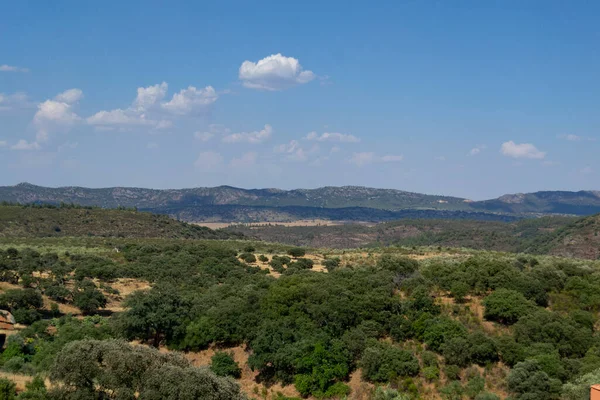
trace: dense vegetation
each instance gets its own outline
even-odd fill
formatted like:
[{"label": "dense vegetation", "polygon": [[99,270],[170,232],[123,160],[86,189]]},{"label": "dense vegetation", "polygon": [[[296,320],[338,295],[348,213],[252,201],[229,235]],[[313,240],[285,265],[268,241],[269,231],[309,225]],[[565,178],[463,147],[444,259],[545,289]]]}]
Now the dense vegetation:
[{"label": "dense vegetation", "polygon": [[[34,249],[3,245],[0,254],[0,279],[11,286],[0,295],[0,304],[28,327],[9,337],[0,364],[5,371],[44,376],[54,383],[46,389],[36,388],[39,398],[131,398],[131,393],[143,394],[143,398],[204,399],[242,398],[238,387],[228,377],[239,377],[240,367],[226,349],[242,345],[249,354],[247,365],[258,373],[257,383],[293,385],[299,395],[320,398],[341,398],[354,395],[348,381],[355,370],[362,370],[362,379],[381,387],[372,391],[369,398],[394,399],[494,399],[508,395],[515,399],[575,399],[600,372],[600,341],[595,329],[600,308],[600,275],[597,264],[582,261],[491,253],[457,253],[456,257],[431,257],[418,262],[393,251],[362,256],[349,253],[328,254],[327,272],[312,271],[314,263],[304,249],[279,247],[261,243],[221,241],[118,240],[76,253],[47,243]],[[193,367],[182,357],[127,344],[123,339],[186,352],[198,352],[213,346],[226,350],[211,357],[210,370]],[[150,289],[132,292],[115,314],[102,310],[119,296],[113,286],[123,278],[150,283]],[[70,317],[53,304],[75,307],[88,316],[81,319]],[[282,274],[277,279],[267,271],[260,256]],[[260,393],[246,393],[251,397],[261,397]]]},{"label": "dense vegetation", "polygon": [[65,204],[57,206],[43,205],[5,205],[0,205],[0,237],[7,237],[88,236],[138,238],[151,238],[155,237],[166,238],[197,239],[226,239],[232,237],[240,237],[240,235],[233,234],[188,224],[171,219],[166,216],[124,209],[115,209],[111,210],[88,207],[81,207]]},{"label": "dense vegetation", "polygon": [[[486,250],[536,253],[545,254],[553,249],[545,244],[555,241],[555,232],[574,223],[590,226],[588,223],[580,223],[576,217],[560,217],[556,216],[521,220],[510,222],[476,221],[471,220],[411,219],[382,223],[372,226],[360,224],[350,224],[327,226],[286,226],[274,224],[260,225],[234,225],[225,230],[232,232],[237,232],[263,240],[304,246],[338,248],[369,247],[379,247],[392,245],[409,246],[430,246],[461,247]],[[571,234],[577,231],[575,227],[570,229]],[[599,217],[587,217],[591,219]]]}]

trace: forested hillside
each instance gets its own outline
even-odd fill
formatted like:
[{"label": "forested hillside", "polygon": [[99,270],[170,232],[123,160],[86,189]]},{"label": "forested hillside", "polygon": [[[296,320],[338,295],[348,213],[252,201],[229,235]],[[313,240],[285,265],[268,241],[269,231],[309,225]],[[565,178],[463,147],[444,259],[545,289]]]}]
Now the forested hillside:
[{"label": "forested hillside", "polygon": [[240,234],[226,233],[173,220],[167,216],[122,209],[111,209],[89,208],[65,205],[56,207],[50,206],[36,206],[0,205],[0,237],[46,237],[50,236],[59,237],[65,236],[76,237],[96,236],[107,237],[145,238],[224,239],[231,237],[240,237]]},{"label": "forested hillside", "polygon": [[359,224],[347,224],[328,226],[286,226],[274,224],[234,225],[225,230],[232,232],[237,232],[263,240],[304,246],[342,248],[369,247],[377,247],[393,245],[414,246],[433,246],[460,247],[487,250],[518,252],[549,252],[537,242],[550,239],[552,233],[578,220],[576,217],[545,217],[506,222],[441,219],[408,219],[371,225]]},{"label": "forested hillside", "polygon": [[[600,279],[598,262],[484,252],[397,248],[369,253],[325,251],[316,254],[312,250],[249,242],[155,240],[147,241],[87,239],[85,249],[59,238],[31,239],[28,247],[0,238],[1,281],[0,307],[11,312],[19,324],[0,356],[0,367],[13,378],[30,383],[20,389],[22,399],[136,398],[159,399],[176,397],[194,399],[268,399],[327,398],[364,400],[471,399],[584,400],[590,384],[600,378],[600,354],[597,331]],[[16,387],[10,381],[0,380],[4,392],[13,395]]]},{"label": "forested hillside", "polygon": [[600,259],[600,214],[580,219],[579,219],[557,230],[554,234],[536,239],[532,246],[535,251],[561,256],[568,257],[594,259]]}]

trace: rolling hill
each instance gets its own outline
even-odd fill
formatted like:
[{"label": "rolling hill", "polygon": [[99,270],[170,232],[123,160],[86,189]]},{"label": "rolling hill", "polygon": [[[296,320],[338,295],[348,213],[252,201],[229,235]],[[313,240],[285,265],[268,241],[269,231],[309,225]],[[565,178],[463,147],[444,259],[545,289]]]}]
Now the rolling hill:
[{"label": "rolling hill", "polygon": [[537,252],[572,258],[600,259],[600,213],[592,216],[579,219],[555,231],[554,233],[547,236],[537,238],[532,244],[531,250]]},{"label": "rolling hill", "polygon": [[217,239],[240,238],[241,234],[221,231],[197,226],[174,220],[164,215],[155,215],[150,213],[125,210],[95,208],[95,209],[64,207],[53,208],[45,207],[0,206],[0,237],[91,237],[156,238],[198,239]]},{"label": "rolling hill", "polygon": [[507,195],[494,199],[482,201],[471,201],[463,198],[422,194],[392,189],[379,189],[355,186],[331,187],[289,190],[271,189],[245,189],[223,186],[210,188],[168,189],[164,190],[120,187],[95,189],[79,187],[48,188],[25,183],[16,185],[0,187],[0,201],[14,202],[23,204],[40,203],[58,204],[62,202],[106,208],[131,207],[167,215],[190,222],[207,221],[233,222],[292,221],[300,219],[315,218],[343,221],[367,221],[376,222],[407,218],[424,218],[506,220],[522,217],[557,214],[574,215],[589,215],[600,212],[600,191],[582,191],[576,192],[552,191]]}]

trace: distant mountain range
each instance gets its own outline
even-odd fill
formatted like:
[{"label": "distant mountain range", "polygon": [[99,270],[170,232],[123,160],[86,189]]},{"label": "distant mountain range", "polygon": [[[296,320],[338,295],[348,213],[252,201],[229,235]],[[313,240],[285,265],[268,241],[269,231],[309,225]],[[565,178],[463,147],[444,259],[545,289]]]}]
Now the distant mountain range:
[{"label": "distant mountain range", "polygon": [[73,203],[86,206],[98,206],[104,208],[131,207],[168,215],[187,221],[242,222],[271,221],[291,221],[299,219],[314,219],[382,221],[404,218],[448,218],[498,220],[509,220],[526,216],[555,214],[578,215],[588,215],[600,212],[600,191],[549,191],[501,196],[496,199],[477,201],[454,197],[421,194],[398,190],[351,186],[288,190],[272,189],[243,189],[227,186],[208,188],[174,189],[163,190],[119,187],[96,189],[77,187],[48,188],[25,183],[16,185],[0,187],[0,201],[23,203]]}]

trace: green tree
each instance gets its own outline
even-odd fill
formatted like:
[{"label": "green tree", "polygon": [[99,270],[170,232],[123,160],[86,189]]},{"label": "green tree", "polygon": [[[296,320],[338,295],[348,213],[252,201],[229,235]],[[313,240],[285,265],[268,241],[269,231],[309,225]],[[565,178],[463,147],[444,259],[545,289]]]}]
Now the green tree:
[{"label": "green tree", "polygon": [[519,292],[507,289],[498,289],[484,299],[483,303],[485,307],[484,316],[487,320],[497,321],[508,325],[513,324],[518,321],[519,318],[533,311],[534,305],[530,302]]},{"label": "green tree", "polygon": [[518,400],[545,400],[558,399],[561,389],[561,383],[559,380],[550,378],[542,369],[538,361],[534,360],[528,360],[523,362],[516,364],[510,373],[507,381],[510,392],[514,394],[514,398]]},{"label": "green tree", "polygon": [[290,248],[286,253],[292,257],[297,258],[302,257],[306,254],[306,250],[304,248],[297,247],[293,248]]}]

